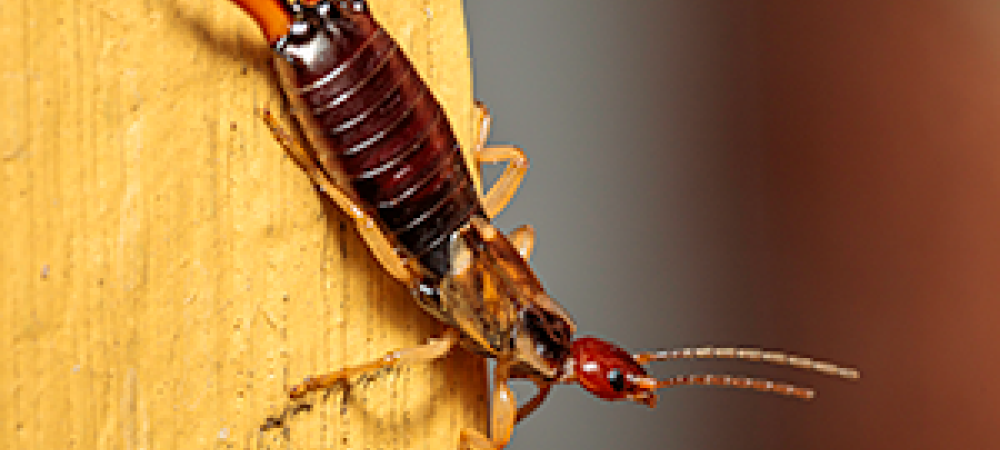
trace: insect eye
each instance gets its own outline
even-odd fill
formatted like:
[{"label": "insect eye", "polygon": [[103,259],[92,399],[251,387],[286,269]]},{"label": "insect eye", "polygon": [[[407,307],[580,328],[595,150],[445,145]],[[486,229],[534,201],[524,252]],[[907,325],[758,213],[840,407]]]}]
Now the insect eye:
[{"label": "insect eye", "polygon": [[616,392],[620,392],[624,390],[625,386],[625,376],[617,369],[613,369],[608,372],[607,378],[610,385]]}]

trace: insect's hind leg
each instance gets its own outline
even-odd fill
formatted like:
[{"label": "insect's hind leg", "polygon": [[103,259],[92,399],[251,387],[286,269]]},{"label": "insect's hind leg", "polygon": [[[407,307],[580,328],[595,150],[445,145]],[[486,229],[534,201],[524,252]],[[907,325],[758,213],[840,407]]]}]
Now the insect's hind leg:
[{"label": "insect's hind leg", "polygon": [[429,362],[445,355],[459,340],[459,332],[452,328],[447,328],[441,338],[433,338],[423,345],[391,352],[380,358],[360,365],[345,368],[317,377],[307,378],[304,382],[289,389],[289,396],[294,399],[298,399],[313,391],[327,389],[342,381],[362,373],[382,368],[389,367],[404,363]]},{"label": "insect's hind leg", "polygon": [[416,272],[398,253],[391,242],[382,234],[377,222],[366,213],[364,208],[351,198],[345,191],[317,162],[316,157],[303,146],[299,140],[281,126],[277,118],[266,109],[261,109],[260,114],[275,138],[285,149],[288,154],[303,168],[314,183],[346,214],[354,220],[356,228],[383,268],[392,276],[407,286],[415,285]]},{"label": "insect's hind leg", "polygon": [[491,117],[487,108],[481,102],[476,102],[476,115],[475,122],[477,126],[475,140],[474,156],[476,168],[481,173],[481,164],[488,163],[508,162],[505,170],[491,187],[488,192],[480,193],[480,199],[489,218],[493,218],[503,210],[511,200],[528,170],[529,165],[527,157],[520,148],[512,146],[498,146],[486,147],[486,141],[490,130]]}]

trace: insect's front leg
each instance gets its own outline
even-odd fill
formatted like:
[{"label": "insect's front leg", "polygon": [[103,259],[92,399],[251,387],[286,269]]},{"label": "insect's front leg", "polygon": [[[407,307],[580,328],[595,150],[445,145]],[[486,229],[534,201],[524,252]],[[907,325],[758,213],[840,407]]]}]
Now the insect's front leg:
[{"label": "insect's front leg", "polygon": [[459,450],[497,450],[505,448],[512,435],[516,423],[517,411],[516,400],[512,391],[507,384],[509,380],[510,361],[498,360],[494,370],[493,391],[491,400],[490,433],[492,437],[488,437],[472,429],[465,429],[461,430]]},{"label": "insect's front leg", "polygon": [[493,391],[491,402],[490,427],[490,438],[472,429],[465,429],[461,431],[459,450],[497,450],[505,448],[509,442],[516,424],[532,413],[536,408],[544,402],[551,390],[553,383],[537,378],[530,378],[540,390],[535,395],[519,409],[513,393],[507,384],[511,380],[509,371],[511,362],[507,361],[498,361],[494,370]]},{"label": "insect's front leg", "polygon": [[518,409],[516,418],[516,422],[519,423],[536,410],[547,398],[551,390],[555,383],[536,377],[531,378],[538,389],[538,392],[527,402]]}]

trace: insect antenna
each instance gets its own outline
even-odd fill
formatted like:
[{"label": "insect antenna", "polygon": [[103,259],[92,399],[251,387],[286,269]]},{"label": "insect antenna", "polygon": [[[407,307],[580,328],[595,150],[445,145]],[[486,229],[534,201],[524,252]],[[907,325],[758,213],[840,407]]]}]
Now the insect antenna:
[{"label": "insect antenna", "polygon": [[828,362],[782,352],[749,347],[726,347],[702,346],[653,351],[634,354],[633,358],[640,364],[644,365],[650,362],[686,359],[736,359],[761,362],[770,364],[787,366],[847,379],[860,379],[860,373],[857,369],[844,367]]},{"label": "insect antenna", "polygon": [[770,380],[722,374],[700,374],[698,375],[684,375],[660,380],[642,377],[632,380],[644,389],[649,390],[681,386],[718,386],[747,389],[778,394],[807,400],[815,397],[815,390]]},{"label": "insect antenna", "polygon": [[[631,355],[638,364],[644,365],[650,362],[687,359],[737,359],[793,367],[847,379],[857,379],[861,376],[857,369],[838,366],[832,363],[778,351],[764,350],[759,348],[702,346],[643,352]],[[768,392],[803,399],[811,399],[816,395],[814,390],[776,381],[723,374],[706,374],[702,375],[685,375],[659,380],[647,377],[635,377],[633,381],[647,391],[664,388],[689,385],[694,386],[722,386]]]}]

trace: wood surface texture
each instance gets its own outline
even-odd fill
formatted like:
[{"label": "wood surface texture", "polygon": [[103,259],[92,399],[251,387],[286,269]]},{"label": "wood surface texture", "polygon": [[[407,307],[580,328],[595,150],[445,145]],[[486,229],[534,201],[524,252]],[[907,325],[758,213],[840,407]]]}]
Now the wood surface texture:
[{"label": "wood surface texture", "polygon": [[[3,361],[0,371],[0,448],[251,448],[454,449],[462,426],[487,431],[486,368],[482,360],[460,350],[435,363],[380,371],[311,399],[312,408],[294,409],[284,389],[306,376],[375,358],[394,349],[415,345],[440,332],[441,326],[418,308],[405,289],[382,271],[343,214],[319,196],[307,178],[270,136],[255,107],[285,108],[270,63],[270,52],[251,20],[225,0],[71,0],[56,2],[13,0],[0,4],[0,129],[5,142],[0,148],[0,276]],[[461,0],[372,0],[374,14],[399,41],[444,106],[465,148],[472,139],[472,111],[470,67]],[[260,432],[269,419],[284,416],[284,426]]]}]

